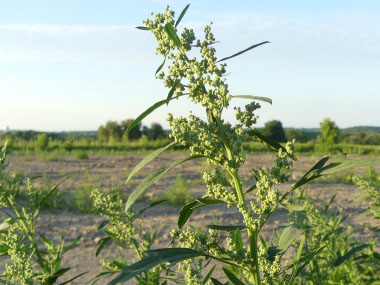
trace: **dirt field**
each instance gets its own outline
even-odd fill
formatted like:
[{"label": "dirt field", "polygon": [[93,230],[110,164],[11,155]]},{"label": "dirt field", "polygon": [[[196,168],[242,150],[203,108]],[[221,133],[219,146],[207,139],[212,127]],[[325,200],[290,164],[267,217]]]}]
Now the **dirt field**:
[{"label": "dirt field", "polygon": [[[99,187],[104,190],[117,187],[128,193],[151,171],[156,168],[168,165],[173,161],[186,156],[186,153],[168,153],[161,156],[137,175],[129,186],[125,187],[125,182],[128,172],[145,156],[140,154],[128,154],[115,156],[109,155],[92,155],[86,160],[76,160],[68,156],[61,157],[56,161],[42,161],[38,157],[30,156],[29,157],[12,155],[8,156],[9,164],[8,171],[18,171],[25,176],[30,177],[42,174],[45,178],[35,182],[36,187],[49,180],[53,183],[66,176],[67,178],[60,187],[60,191],[68,191],[79,187],[84,180],[88,180],[91,185]],[[69,212],[60,213],[42,213],[40,217],[40,226],[39,231],[49,238],[59,239],[61,234],[65,232],[65,239],[67,243],[72,241],[79,235],[83,236],[77,246],[66,254],[64,260],[64,266],[69,265],[73,267],[66,278],[85,271],[90,272],[74,284],[84,284],[102,270],[98,260],[102,258],[118,255],[115,247],[109,246],[104,249],[100,256],[95,258],[96,244],[102,237],[102,233],[96,230],[98,223],[102,221],[102,217],[95,215],[85,215]],[[355,186],[339,184],[322,184],[314,183],[309,186],[309,194],[326,201],[333,195],[338,195],[333,208],[343,207],[345,213],[349,215],[347,222],[353,226],[355,235],[366,238],[370,235],[367,224],[371,222],[368,218],[357,214],[364,209],[365,205],[358,206],[355,200],[361,193]],[[180,206],[161,205],[147,211],[143,218],[144,226],[148,232],[159,231],[156,248],[165,247],[169,244],[169,232],[171,228],[176,227],[177,217]],[[205,186],[199,183],[200,179],[200,171],[206,167],[199,161],[192,161],[179,166],[173,170],[156,185],[148,191],[147,196],[161,195],[173,181],[179,172],[190,185],[190,189],[194,196],[199,197],[205,193]],[[189,224],[200,227],[213,222],[214,217],[218,223],[229,224],[241,224],[241,217],[235,211],[224,206],[207,207],[194,212]],[[272,155],[250,155],[240,174],[246,183],[253,182],[250,176],[250,168],[259,166],[265,168],[270,166],[272,161]],[[319,158],[317,157],[303,156],[295,163],[290,182],[281,186],[280,190],[285,191],[311,167]],[[287,220],[286,211],[279,209],[264,230],[264,237],[269,238],[273,228]],[[141,202],[136,205],[137,209],[145,204]],[[0,267],[4,265],[5,260],[1,260]],[[358,173],[363,172],[366,168],[361,168]],[[380,173],[379,165],[375,170]]]}]

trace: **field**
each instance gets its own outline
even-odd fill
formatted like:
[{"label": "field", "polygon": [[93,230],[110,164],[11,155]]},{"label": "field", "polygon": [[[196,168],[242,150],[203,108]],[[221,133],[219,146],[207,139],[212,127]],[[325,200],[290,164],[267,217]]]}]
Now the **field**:
[{"label": "field", "polygon": [[[62,233],[65,233],[65,242],[72,242],[79,234],[82,238],[77,245],[64,256],[63,264],[75,267],[64,276],[64,280],[79,273],[89,271],[86,275],[72,284],[82,284],[93,277],[102,270],[98,260],[107,257],[114,257],[118,255],[116,246],[106,246],[99,256],[95,257],[97,245],[103,236],[101,231],[97,231],[98,223],[105,219],[92,212],[89,194],[93,187],[97,187],[106,192],[111,190],[118,191],[126,196],[139,184],[149,172],[156,168],[168,165],[175,160],[186,157],[185,152],[171,152],[160,156],[134,177],[127,187],[125,181],[128,174],[139,161],[143,158],[146,154],[121,153],[117,155],[107,154],[90,154],[88,159],[76,159],[72,156],[62,155],[53,161],[46,160],[37,155],[29,154],[28,156],[13,154],[8,156],[9,166],[6,170],[27,177],[43,175],[33,183],[39,189],[58,182],[62,177],[66,177],[59,187],[59,194],[54,198],[55,202],[50,204],[41,215],[37,233],[41,233],[48,238],[58,241]],[[357,186],[340,183],[350,173],[346,172],[339,176],[332,177],[328,180],[312,183],[307,186],[308,192],[315,201],[320,200],[327,201],[336,193],[336,199],[332,205],[332,213],[342,206],[343,212],[349,216],[344,223],[352,226],[355,237],[359,238],[364,241],[368,240],[371,234],[369,227],[374,224],[372,219],[360,214],[368,205],[364,204],[359,205],[356,199],[363,194]],[[176,180],[179,175],[187,186],[193,197],[200,197],[204,195],[206,186],[201,182],[200,171],[208,169],[206,165],[201,159],[182,164],[170,172],[146,193],[145,197],[136,204],[137,210],[152,201],[158,200],[165,197],[165,193]],[[176,227],[177,217],[181,206],[179,202],[177,205],[162,204],[146,211],[142,221],[147,232],[153,232],[157,230],[159,234],[153,248],[167,247],[171,239],[169,235],[170,229]],[[234,209],[230,209],[224,206],[214,206],[205,210],[200,209],[194,213],[190,219],[189,224],[200,227],[213,223],[214,218],[218,224],[242,224],[241,215]],[[273,156],[268,154],[247,155],[247,160],[241,171],[242,180],[247,183],[254,181],[250,172],[251,166],[267,168],[271,165]],[[309,169],[320,157],[310,156],[300,156],[294,166],[289,183],[281,185],[280,190],[285,191]],[[272,217],[263,232],[267,240],[271,234],[273,228],[287,221],[287,211],[280,209]],[[362,167],[355,170],[358,175],[366,172],[366,167]],[[380,166],[375,166],[374,171],[380,174]],[[354,156],[355,160],[361,156]]]}]

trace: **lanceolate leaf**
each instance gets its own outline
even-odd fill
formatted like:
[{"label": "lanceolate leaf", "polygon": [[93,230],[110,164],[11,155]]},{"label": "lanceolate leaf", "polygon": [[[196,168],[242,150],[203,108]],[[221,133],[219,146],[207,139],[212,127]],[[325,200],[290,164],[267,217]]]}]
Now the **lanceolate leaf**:
[{"label": "lanceolate leaf", "polygon": [[129,209],[134,203],[148,188],[152,186],[158,181],[169,171],[173,168],[182,163],[186,161],[202,157],[203,156],[197,155],[195,156],[191,156],[187,158],[178,160],[173,163],[169,166],[168,167],[160,168],[155,170],[147,176],[141,184],[130,194],[126,203],[125,210],[126,213]]},{"label": "lanceolate leaf", "polygon": [[221,225],[207,225],[204,227],[217,230],[226,231],[234,231],[238,229],[244,229],[247,227],[243,225],[229,225],[225,226]]},{"label": "lanceolate leaf", "polygon": [[162,203],[168,200],[159,200],[157,201],[152,202],[149,206],[148,206],[140,210],[135,216],[136,217],[140,216],[142,213],[149,209]]},{"label": "lanceolate leaf", "polygon": [[162,63],[158,68],[155,73],[156,76],[157,74],[157,73],[161,71],[161,70],[164,66],[166,61],[166,57],[165,57],[163,62]]},{"label": "lanceolate leaf", "polygon": [[215,270],[216,264],[214,264],[210,271],[208,273],[205,277],[203,281],[202,280],[202,285],[205,285],[210,278],[214,270]]},{"label": "lanceolate leaf", "polygon": [[[135,127],[146,117],[155,110],[165,104],[169,102],[168,101],[166,98],[165,100],[162,100],[156,103],[150,107],[136,118],[129,126],[125,132],[125,134],[128,134],[130,130],[131,130]],[[174,97],[176,98],[184,95],[179,95],[181,96]],[[169,101],[173,99],[175,98],[173,98],[169,100]]]},{"label": "lanceolate leaf", "polygon": [[181,45],[180,40],[176,32],[174,27],[169,23],[167,23],[164,28],[166,33],[167,33],[169,37],[175,44],[179,49]]},{"label": "lanceolate leaf", "polygon": [[183,248],[166,248],[164,249],[160,249],[148,251],[148,255],[136,263],[133,264],[124,268],[120,274],[109,283],[111,285],[120,283],[125,282],[138,275],[162,263],[167,262],[174,264],[187,259],[192,258],[203,256],[208,256],[205,254],[191,249]]},{"label": "lanceolate leaf", "polygon": [[159,155],[165,151],[172,146],[176,144],[177,143],[173,142],[165,146],[154,151],[148,155],[138,164],[135,167],[130,173],[127,179],[126,184],[129,182],[132,177],[146,165],[149,163]]},{"label": "lanceolate leaf", "polygon": [[188,9],[190,5],[189,3],[187,6],[186,4],[186,6],[181,13],[177,21],[176,22],[175,27],[177,27],[181,21]]},{"label": "lanceolate leaf", "polygon": [[[252,136],[259,140],[262,143],[269,149],[277,152],[278,151],[281,149],[285,152],[286,152],[286,148],[276,141],[264,135],[258,131],[256,130],[251,130],[247,132],[247,133]],[[294,160],[296,160],[296,158],[294,157],[290,157]]]},{"label": "lanceolate leaf", "polygon": [[135,28],[142,30],[152,30],[148,27],[142,26],[138,26]]},{"label": "lanceolate leaf", "polygon": [[167,106],[168,104],[172,98],[177,87],[180,82],[180,80],[176,80],[176,81],[170,90],[167,97]]},{"label": "lanceolate leaf", "polygon": [[323,175],[327,175],[342,171],[350,168],[363,166],[367,166],[376,165],[380,164],[380,159],[372,158],[363,158],[365,159],[346,160],[339,162],[332,163],[324,167],[320,170],[318,174],[322,176]]},{"label": "lanceolate leaf", "polygon": [[142,259],[136,263],[129,266],[123,268],[119,276],[114,279],[109,283],[110,285],[117,284],[127,281],[136,276],[162,263],[168,262],[172,264],[172,265],[187,259],[199,257],[204,257],[211,258],[224,263],[232,265],[241,268],[243,268],[237,264],[232,263],[231,261],[222,259],[214,256],[191,249],[187,248],[161,248],[163,249],[158,249],[147,251],[147,256]]},{"label": "lanceolate leaf", "polygon": [[226,285],[222,283],[216,279],[212,277],[211,276],[211,281],[212,281],[214,285]]},{"label": "lanceolate leaf", "polygon": [[252,49],[264,44],[270,43],[269,41],[265,41],[263,42],[262,42],[258,44],[253,45],[246,49],[235,54],[234,54],[231,56],[223,58],[220,60],[216,62],[219,62],[235,57],[244,53]]},{"label": "lanceolate leaf", "polygon": [[105,237],[107,238],[103,238],[96,252],[96,257],[97,257],[104,247],[111,239],[111,237]]},{"label": "lanceolate leaf", "polygon": [[357,253],[370,246],[368,245],[370,244],[362,244],[358,246],[353,248],[350,250],[345,254],[343,256],[339,256],[334,263],[335,268],[336,267],[340,265],[352,257]]},{"label": "lanceolate leaf", "polygon": [[256,96],[250,95],[234,95],[231,97],[235,98],[239,98],[255,100],[262,101],[272,104],[272,99],[271,99],[267,97]]},{"label": "lanceolate leaf", "polygon": [[194,209],[214,204],[220,204],[225,203],[224,201],[220,200],[210,199],[210,198],[206,196],[207,197],[200,198],[183,206],[179,213],[178,223],[177,221],[178,228],[182,228],[183,226],[187,221],[190,217]]},{"label": "lanceolate leaf", "polygon": [[231,272],[231,271],[224,267],[222,268],[224,272],[228,278],[232,283],[232,284],[237,285],[246,285],[242,282],[241,282],[239,278],[235,276],[235,274]]}]

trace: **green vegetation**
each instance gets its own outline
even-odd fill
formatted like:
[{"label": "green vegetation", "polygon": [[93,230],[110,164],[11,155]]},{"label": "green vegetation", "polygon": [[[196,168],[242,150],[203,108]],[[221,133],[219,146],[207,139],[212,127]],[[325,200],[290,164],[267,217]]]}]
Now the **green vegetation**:
[{"label": "green vegetation", "polygon": [[[55,284],[58,278],[71,269],[70,267],[62,268],[61,263],[63,255],[78,242],[79,238],[65,247],[63,235],[58,245],[44,236],[36,234],[36,229],[40,210],[50,198],[57,190],[57,185],[52,188],[48,191],[41,192],[33,188],[31,180],[28,180],[26,191],[24,192],[25,198],[21,204],[17,202],[19,198],[21,181],[19,176],[15,175],[10,176],[5,173],[6,163],[6,150],[4,146],[0,154],[0,207],[7,208],[10,214],[6,217],[1,217],[0,232],[0,249],[1,255],[8,255],[10,260],[0,278],[1,284]],[[84,274],[81,273],[70,280],[74,280]]]},{"label": "green vegetation", "polygon": [[37,136],[37,144],[38,148],[42,150],[46,150],[48,146],[49,142],[49,139],[46,133],[42,133]]},{"label": "green vegetation", "polygon": [[277,120],[271,120],[273,121],[268,121],[262,131],[264,133],[263,134],[272,139],[279,142],[284,142],[288,141],[286,139],[284,130],[281,122]]},{"label": "green vegetation", "polygon": [[188,203],[192,201],[194,198],[191,193],[192,192],[188,192],[189,186],[179,173],[174,182],[169,189],[167,189],[162,197],[160,197],[168,203],[172,205],[183,205]]},{"label": "green vegetation", "polygon": [[[190,152],[189,156],[153,170],[125,199],[117,188],[106,194],[90,185],[88,176],[84,179],[83,185],[64,198],[58,194],[56,186],[49,190],[35,190],[29,180],[26,188],[22,187],[21,173],[6,174],[6,150],[4,146],[0,158],[0,206],[12,210],[12,214],[2,219],[0,226],[0,254],[10,257],[5,271],[0,277],[2,284],[55,284],[69,268],[61,268],[62,257],[77,241],[64,248],[63,237],[58,245],[42,236],[36,237],[36,227],[40,211],[50,200],[55,207],[63,201],[69,201],[81,212],[95,211],[105,218],[97,227],[106,235],[100,242],[94,255],[98,256],[107,243],[114,242],[119,248],[119,256],[109,260],[101,260],[104,270],[92,282],[108,277],[108,284],[127,284],[133,279],[139,284],[166,284],[170,281],[175,283],[216,285],[225,284],[285,285],[304,284],[379,284],[380,253],[376,251],[376,236],[370,240],[358,239],[353,236],[349,227],[345,226],[343,212],[331,209],[335,196],[329,202],[316,203],[304,192],[304,186],[313,180],[359,166],[375,164],[380,161],[370,158],[352,161],[340,160],[329,163],[329,157],[322,158],[299,180],[282,193],[278,186],[287,182],[296,156],[293,141],[282,145],[275,140],[285,138],[281,123],[277,121],[270,123],[264,133],[253,128],[258,118],[254,113],[260,106],[256,101],[271,103],[271,99],[247,95],[232,96],[225,81],[226,63],[220,63],[269,42],[259,43],[231,56],[217,60],[214,47],[216,41],[209,25],[204,28],[204,40],[197,40],[192,29],[185,28],[178,35],[177,27],[188,8],[188,4],[178,18],[174,20],[174,12],[167,7],[163,14],[152,15],[140,29],[152,32],[158,43],[157,53],[165,58],[155,74],[170,90],[167,97],[152,106],[134,121],[123,123],[128,135],[135,128],[141,129],[141,120],[162,105],[185,96],[193,102],[202,106],[207,116],[206,121],[194,115],[176,118],[170,113],[167,119],[171,128],[167,143],[149,154],[128,174],[127,183],[143,168],[165,151],[176,145]],[[180,164],[195,159],[202,159],[206,165],[201,177],[206,187],[205,194],[190,201],[187,185],[181,176],[177,176],[174,184],[164,195],[174,203],[187,202],[179,212],[177,226],[170,231],[171,241],[166,248],[152,248],[158,233],[147,233],[142,226],[141,213],[163,201],[156,201],[138,212],[133,209],[134,204],[152,186],[168,172]],[[212,224],[197,228],[187,223],[195,210],[209,205],[230,207],[240,218],[240,224]],[[246,159],[246,150],[253,144],[262,144],[261,148],[273,152],[273,165],[267,169],[250,165],[255,182],[249,185],[244,185],[239,171]],[[369,169],[367,176],[352,179],[365,190],[363,198],[371,201],[368,214],[379,218],[379,176]],[[318,137],[319,145],[329,151],[336,151],[340,131],[331,120],[325,120],[321,125],[322,134]],[[99,133],[109,147],[124,143],[120,135],[124,132],[116,122],[108,122]],[[275,228],[269,240],[263,237],[263,229],[280,206],[287,212],[289,220]],[[223,112],[236,96],[252,100],[245,108],[235,107],[237,124],[233,125],[223,119]],[[83,151],[88,148],[77,148],[73,139],[69,145],[61,144],[71,149]],[[187,56],[193,49],[201,49],[198,57]],[[52,140],[44,149],[56,149]],[[305,149],[316,149],[309,142]],[[60,284],[66,284],[85,273]],[[12,149],[16,148],[17,142],[12,142]],[[128,137],[128,146],[134,140]],[[147,135],[142,142],[150,141]],[[92,143],[82,138],[87,144]]]}]

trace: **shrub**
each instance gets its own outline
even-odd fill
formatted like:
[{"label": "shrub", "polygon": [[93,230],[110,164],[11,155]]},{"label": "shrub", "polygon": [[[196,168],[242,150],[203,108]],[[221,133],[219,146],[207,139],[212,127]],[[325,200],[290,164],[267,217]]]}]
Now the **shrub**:
[{"label": "shrub", "polygon": [[38,148],[42,150],[46,150],[48,147],[49,143],[49,139],[46,133],[42,133],[37,136],[37,144]]},{"label": "shrub", "polygon": [[189,187],[187,183],[185,181],[180,174],[177,174],[175,181],[167,191],[166,190],[162,198],[168,202],[169,204],[176,205],[182,205],[190,202],[193,198],[192,194],[189,191]]}]

